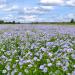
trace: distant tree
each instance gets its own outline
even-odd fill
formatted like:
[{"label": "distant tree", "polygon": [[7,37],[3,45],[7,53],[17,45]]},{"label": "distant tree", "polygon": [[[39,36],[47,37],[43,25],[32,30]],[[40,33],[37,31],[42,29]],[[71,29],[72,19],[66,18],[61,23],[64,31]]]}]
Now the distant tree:
[{"label": "distant tree", "polygon": [[0,20],[0,24],[3,24],[5,22],[2,20]]},{"label": "distant tree", "polygon": [[20,22],[17,22],[17,24],[20,24]]},{"label": "distant tree", "polygon": [[70,19],[72,20],[69,22],[74,23],[75,22],[74,19]]},{"label": "distant tree", "polygon": [[15,21],[11,22],[14,24],[15,24]]}]

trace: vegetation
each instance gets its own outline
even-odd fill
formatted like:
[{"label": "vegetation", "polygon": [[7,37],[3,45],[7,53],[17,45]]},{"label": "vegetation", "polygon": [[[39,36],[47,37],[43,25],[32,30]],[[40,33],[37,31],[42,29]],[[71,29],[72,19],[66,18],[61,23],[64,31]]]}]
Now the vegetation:
[{"label": "vegetation", "polygon": [[74,19],[71,19],[70,22],[32,22],[32,24],[75,24],[75,23]]},{"label": "vegetation", "polygon": [[16,36],[10,35],[10,37],[6,39],[3,40],[0,44],[0,60],[1,58],[0,63],[0,75],[75,75],[75,37],[73,37],[69,35],[60,35],[50,36],[50,37],[48,40],[47,35],[43,34],[45,33],[38,34],[38,38],[36,38],[36,32],[27,32],[26,35],[27,35],[25,39],[21,39],[25,37],[23,36],[24,37],[20,36]]},{"label": "vegetation", "polygon": [[[75,23],[74,19],[71,19],[70,22],[35,22],[27,23],[28,24],[75,24]],[[14,21],[10,22],[5,22],[4,20],[0,20],[0,24],[26,24],[26,23],[22,23]]]},{"label": "vegetation", "polygon": [[2,20],[0,20],[0,24],[3,24],[5,22]]},{"label": "vegetation", "polygon": [[71,23],[75,23],[74,19],[71,19]]},{"label": "vegetation", "polygon": [[8,22],[3,21],[5,20],[0,20],[0,24],[20,24],[20,22],[14,22],[16,21]]}]

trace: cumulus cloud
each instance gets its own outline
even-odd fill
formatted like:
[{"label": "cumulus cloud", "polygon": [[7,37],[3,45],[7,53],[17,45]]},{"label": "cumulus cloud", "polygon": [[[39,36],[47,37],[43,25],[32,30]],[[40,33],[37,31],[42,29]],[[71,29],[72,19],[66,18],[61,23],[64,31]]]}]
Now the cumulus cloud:
[{"label": "cumulus cloud", "polygon": [[9,5],[4,6],[6,7],[2,6],[0,8],[3,8],[1,10],[5,12],[15,12],[15,11],[19,14],[17,15],[24,14],[22,15],[27,14],[36,14],[37,15],[45,13],[48,11],[50,11],[54,9],[54,7],[52,6],[40,6],[28,7],[21,7],[18,5],[10,5],[12,6]]},{"label": "cumulus cloud", "polygon": [[17,18],[20,22],[20,19],[22,21],[29,22],[33,22],[38,20],[38,17],[35,15],[26,15],[24,16],[20,16]]},{"label": "cumulus cloud", "polygon": [[6,5],[6,0],[0,0],[0,9],[3,9]]},{"label": "cumulus cloud", "polygon": [[71,18],[75,19],[75,14],[74,13],[70,13],[66,16],[70,19],[73,19]]},{"label": "cumulus cloud", "polygon": [[0,8],[1,9],[5,8],[6,5],[3,4],[3,6],[1,3]]},{"label": "cumulus cloud", "polygon": [[9,14],[7,15],[2,17],[1,19],[5,21],[12,21],[16,20],[16,18],[13,14]]},{"label": "cumulus cloud", "polygon": [[20,8],[16,5],[12,5],[10,8],[10,6],[6,6],[3,10],[8,12],[12,11],[16,11]]},{"label": "cumulus cloud", "polygon": [[51,6],[36,6],[34,7],[26,7],[28,8],[25,7],[24,9],[25,13],[36,14],[42,14],[46,12],[47,11],[49,11],[55,9]]},{"label": "cumulus cloud", "polygon": [[75,6],[75,0],[40,0],[40,3],[43,5],[48,5],[52,6],[55,5],[68,6]]},{"label": "cumulus cloud", "polygon": [[42,9],[47,10],[53,10],[55,8],[52,6],[40,6]]},{"label": "cumulus cloud", "polygon": [[2,20],[9,21],[14,21],[15,20],[17,22],[34,22],[39,20],[41,18],[35,15],[25,15],[21,16],[23,15],[14,16],[13,14],[9,14],[9,15],[2,17]]},{"label": "cumulus cloud", "polygon": [[63,5],[64,4],[64,0],[40,0],[40,3],[44,5]]},{"label": "cumulus cloud", "polygon": [[75,14],[73,13],[66,13],[68,14],[60,15],[59,16],[55,18],[58,22],[67,22],[72,20],[70,19],[75,19]]},{"label": "cumulus cloud", "polygon": [[18,11],[20,9],[18,5],[10,5],[12,6],[5,4],[4,5],[0,5],[0,10],[4,12],[9,12]]},{"label": "cumulus cloud", "polygon": [[32,14],[39,13],[43,13],[42,10],[41,12],[39,7],[25,7],[24,10],[25,13],[31,13],[29,14],[34,13]]},{"label": "cumulus cloud", "polygon": [[8,1],[6,0],[0,0],[0,10],[6,12],[7,11],[8,12],[13,11],[18,9],[18,6],[14,4],[9,5],[11,4],[6,2]]},{"label": "cumulus cloud", "polygon": [[75,6],[75,0],[70,0],[66,1],[66,4],[70,6]]}]

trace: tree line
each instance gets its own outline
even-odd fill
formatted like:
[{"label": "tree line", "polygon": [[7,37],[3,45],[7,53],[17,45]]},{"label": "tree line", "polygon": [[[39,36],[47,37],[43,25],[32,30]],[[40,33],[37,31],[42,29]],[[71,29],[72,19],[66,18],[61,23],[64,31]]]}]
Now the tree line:
[{"label": "tree line", "polygon": [[75,20],[73,19],[69,20],[71,21],[65,22],[32,22],[32,24],[75,24]]},{"label": "tree line", "polygon": [[3,21],[5,20],[0,20],[0,24],[20,24],[20,22],[12,21],[11,23],[10,21],[8,22]]},{"label": "tree line", "polygon": [[[70,22],[32,22],[29,24],[51,24],[49,23],[54,24],[58,24],[63,23],[61,24],[66,23],[75,23],[75,20],[73,19],[71,19]],[[19,22],[14,21],[10,22],[5,22],[4,20],[0,20],[0,24],[22,24]]]}]

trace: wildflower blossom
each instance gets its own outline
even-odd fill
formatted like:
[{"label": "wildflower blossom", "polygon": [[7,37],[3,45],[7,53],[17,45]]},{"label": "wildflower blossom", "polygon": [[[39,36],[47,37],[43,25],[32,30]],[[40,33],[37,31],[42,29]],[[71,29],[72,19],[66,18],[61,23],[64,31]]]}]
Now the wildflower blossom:
[{"label": "wildflower blossom", "polygon": [[52,63],[48,63],[48,67],[52,66]]},{"label": "wildflower blossom", "polygon": [[44,69],[45,66],[44,65],[40,65],[39,69]]},{"label": "wildflower blossom", "polygon": [[2,73],[6,73],[8,71],[4,70],[3,69]]},{"label": "wildflower blossom", "polygon": [[46,66],[43,70],[43,72],[47,72],[48,70]]}]

